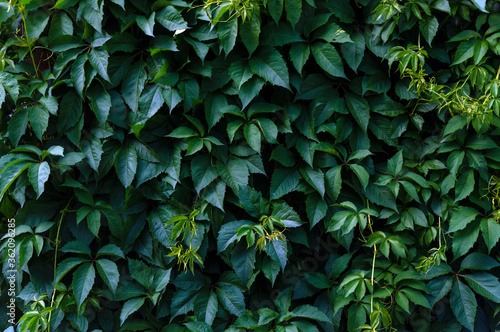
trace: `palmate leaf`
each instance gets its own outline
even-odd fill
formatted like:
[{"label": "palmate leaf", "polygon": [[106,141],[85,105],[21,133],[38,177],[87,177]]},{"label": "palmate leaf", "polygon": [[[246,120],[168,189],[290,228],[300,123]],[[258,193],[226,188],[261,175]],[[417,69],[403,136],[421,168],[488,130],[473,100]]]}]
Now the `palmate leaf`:
[{"label": "palmate leaf", "polygon": [[454,283],[451,293],[450,300],[452,310],[456,318],[462,325],[470,330],[474,330],[474,323],[476,315],[477,307],[477,302],[474,294],[471,289],[459,280]]},{"label": "palmate leaf", "polygon": [[217,297],[216,292],[211,289],[205,289],[199,292],[194,301],[194,311],[197,316],[198,320],[206,323],[212,325],[218,310],[218,301]]},{"label": "palmate leaf", "polygon": [[78,306],[81,306],[84,301],[87,297],[94,284],[95,278],[95,271],[94,267],[92,263],[85,263],[80,266],[74,273],[73,280],[73,286],[75,298],[77,302]]},{"label": "palmate leaf", "polygon": [[261,47],[250,59],[250,66],[253,72],[263,78],[271,84],[283,87],[290,90],[288,69],[284,60],[278,51],[272,47]]}]

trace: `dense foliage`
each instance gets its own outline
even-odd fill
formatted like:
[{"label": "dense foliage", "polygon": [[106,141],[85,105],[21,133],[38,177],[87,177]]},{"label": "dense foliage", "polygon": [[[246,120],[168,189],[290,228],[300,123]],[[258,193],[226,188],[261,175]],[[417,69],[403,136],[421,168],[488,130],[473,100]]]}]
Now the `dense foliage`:
[{"label": "dense foliage", "polygon": [[499,246],[500,232],[500,94],[500,9],[497,1],[435,0],[211,0],[191,3],[180,0],[0,0],[0,194],[2,263],[0,325],[13,332],[7,313],[10,262],[8,229],[15,219],[17,330],[84,331],[356,331],[408,330],[421,331],[490,331],[500,320]]}]

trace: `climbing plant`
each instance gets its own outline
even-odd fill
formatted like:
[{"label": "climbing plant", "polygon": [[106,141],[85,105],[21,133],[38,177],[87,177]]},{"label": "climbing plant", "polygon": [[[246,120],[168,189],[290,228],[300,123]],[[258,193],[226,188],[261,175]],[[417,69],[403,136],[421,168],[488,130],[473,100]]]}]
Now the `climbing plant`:
[{"label": "climbing plant", "polygon": [[293,331],[488,331],[498,329],[500,318],[500,246],[500,92],[500,2],[491,0],[215,0],[187,2],[183,0],[0,0],[0,200],[1,224],[0,328],[10,331]]}]

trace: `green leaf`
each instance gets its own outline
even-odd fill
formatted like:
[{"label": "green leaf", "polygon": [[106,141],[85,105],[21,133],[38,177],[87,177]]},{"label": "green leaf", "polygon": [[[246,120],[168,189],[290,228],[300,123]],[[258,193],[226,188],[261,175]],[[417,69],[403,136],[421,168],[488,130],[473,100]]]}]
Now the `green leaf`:
[{"label": "green leaf", "polygon": [[274,21],[275,21],[277,25],[279,21],[283,11],[283,5],[284,0],[269,0],[267,3],[268,9],[270,14]]},{"label": "green leaf", "polygon": [[[96,257],[98,257],[102,255],[110,255],[122,258],[126,258],[125,257],[122,250],[117,246],[113,244],[107,244],[99,249],[96,255]],[[106,215],[107,215],[107,213],[103,213]]]},{"label": "green leaf", "polygon": [[451,291],[453,284],[454,278],[447,276],[441,276],[431,280],[427,285],[433,298],[431,305],[433,306]]},{"label": "green leaf", "polygon": [[270,199],[273,200],[289,193],[295,189],[299,183],[299,175],[296,169],[290,168],[276,168],[272,176],[270,191]]},{"label": "green leaf", "polygon": [[500,224],[491,218],[485,218],[480,221],[481,222],[480,226],[483,238],[488,248],[488,252],[491,252],[491,250],[498,242],[500,238]]},{"label": "green leaf", "polygon": [[341,173],[342,165],[337,165],[329,170],[325,175],[325,182],[326,192],[331,200],[335,202],[336,202],[337,199],[340,193],[342,185],[342,180]]},{"label": "green leaf", "polygon": [[93,48],[92,48],[89,53],[89,62],[90,62],[92,66],[103,79],[109,82],[110,81],[109,77],[107,73],[108,61],[109,55],[107,51],[101,50],[97,50],[97,51]]},{"label": "green leaf", "polygon": [[500,303],[500,283],[498,280],[498,278],[488,273],[478,273],[474,274],[463,275],[463,276],[471,288],[477,293],[495,302],[496,303]]},{"label": "green leaf", "polygon": [[244,242],[239,242],[234,248],[231,252],[231,263],[234,270],[240,279],[246,284],[248,283],[252,276],[254,272],[256,257],[256,247],[254,246],[247,248],[247,244]]},{"label": "green leaf", "polygon": [[479,223],[471,223],[464,229],[458,231],[453,234],[452,250],[455,258],[461,257],[469,251],[473,247],[477,240],[479,233]]},{"label": "green leaf", "polygon": [[425,19],[419,22],[420,32],[421,30],[422,34],[429,45],[431,45],[434,38],[435,37],[439,27],[439,23],[436,17],[432,16],[427,16]]},{"label": "green leaf", "polygon": [[98,170],[101,159],[103,152],[102,143],[97,138],[93,137],[89,140],[81,140],[81,148],[83,152],[87,156],[88,164],[93,170],[97,172]]},{"label": "green leaf", "polygon": [[302,70],[310,55],[310,48],[308,44],[304,43],[293,43],[290,49],[290,58],[292,62],[298,73],[302,75]]},{"label": "green leaf", "polygon": [[321,196],[323,199],[325,192],[325,184],[324,173],[319,169],[315,169],[308,167],[301,167],[300,172],[307,183],[313,187]]},{"label": "green leaf", "polygon": [[111,98],[105,89],[99,84],[97,85],[92,85],[87,91],[87,96],[91,102],[91,107],[95,114],[98,121],[103,124],[107,121],[111,107],[112,107]]},{"label": "green leaf", "polygon": [[99,2],[98,0],[84,0],[80,2],[79,10],[80,9],[82,13],[84,18],[97,32],[101,33],[102,29],[102,24],[104,16],[103,9],[104,1]]},{"label": "green leaf", "polygon": [[49,164],[45,161],[41,163],[35,163],[30,166],[28,173],[29,179],[37,195],[38,199],[44,190],[44,186],[49,177],[50,173],[50,168]]},{"label": "green leaf", "polygon": [[81,306],[84,301],[87,297],[94,284],[95,278],[95,271],[94,267],[92,263],[87,263],[82,265],[74,272],[73,281],[73,287],[75,298],[79,307]]},{"label": "green leaf", "polygon": [[229,68],[229,74],[231,78],[235,83],[238,89],[253,76],[253,72],[249,66],[247,61],[243,60],[237,60],[239,61],[232,62]]},{"label": "green leaf", "polygon": [[330,321],[326,315],[316,307],[311,305],[302,305],[298,307],[291,311],[291,314],[295,316],[295,317],[299,317],[311,319],[315,321],[330,322]]},{"label": "green leaf", "polygon": [[120,324],[121,326],[130,315],[138,310],[142,307],[144,303],[146,298],[144,297],[136,297],[138,298],[133,298],[125,302],[122,308],[120,315]]},{"label": "green leaf", "polygon": [[500,266],[499,262],[493,258],[483,254],[475,252],[468,255],[461,263],[460,270],[468,269],[477,270],[489,270]]},{"label": "green leaf", "polygon": [[319,289],[327,289],[332,288],[332,284],[328,278],[329,277],[325,276],[323,273],[315,272],[305,272],[305,277],[308,282],[315,287]]},{"label": "green leaf", "polygon": [[147,17],[141,15],[137,17],[136,18],[136,22],[137,24],[145,34],[149,36],[154,37],[154,33],[153,33],[155,21],[155,17],[156,13],[154,11],[150,16],[149,18],[145,18]]},{"label": "green leaf", "polygon": [[192,159],[191,166],[191,174],[195,189],[198,193],[204,188],[208,186],[211,182],[215,180],[218,176],[216,169],[211,165],[210,156],[208,155],[199,155]]},{"label": "green leaf", "polygon": [[474,189],[475,185],[474,173],[472,169],[470,169],[459,177],[458,180],[456,188],[456,195],[455,202],[457,202],[467,197],[471,194]]},{"label": "green leaf", "polygon": [[25,134],[28,123],[29,112],[30,108],[24,108],[16,111],[12,116],[9,122],[8,127],[9,138],[11,142],[14,147],[18,145],[20,138]]},{"label": "green leaf", "polygon": [[140,97],[145,85],[147,78],[147,74],[145,70],[145,64],[142,62],[135,62],[129,69],[125,75],[122,82],[121,93],[126,103],[134,113],[138,110]]},{"label": "green leaf", "polygon": [[365,40],[363,34],[359,33],[353,34],[353,43],[346,42],[341,45],[341,52],[344,59],[351,69],[356,72],[363,59],[364,55],[365,47]]},{"label": "green leaf", "polygon": [[218,302],[216,293],[211,289],[204,289],[197,295],[194,301],[194,311],[197,316],[198,320],[206,323],[212,325],[218,310]]},{"label": "green leaf", "polygon": [[224,224],[221,228],[218,234],[217,241],[217,247],[219,253],[223,251],[233,242],[237,239],[237,230],[241,227],[247,225],[253,225],[252,221],[244,220],[237,220],[239,221],[234,221]]},{"label": "green leaf", "polygon": [[277,203],[279,204],[274,204],[273,209],[271,215],[279,220],[281,224],[288,228],[300,227],[302,224],[300,217],[289,205],[283,202]]},{"label": "green leaf", "polygon": [[327,5],[328,8],[341,22],[346,23],[353,23],[355,20],[355,15],[354,11],[351,6],[349,0],[339,0],[332,2],[328,2]]},{"label": "green leaf", "polygon": [[121,147],[116,156],[116,159],[114,165],[119,179],[122,184],[125,188],[129,187],[134,179],[137,171],[137,163],[138,165],[137,157],[137,153],[134,147],[127,141],[124,146]]},{"label": "green leaf", "polygon": [[183,18],[178,10],[170,5],[165,7],[156,14],[156,21],[157,21],[168,30],[173,31],[185,29],[189,29],[187,22]]},{"label": "green leaf", "polygon": [[343,67],[342,61],[336,49],[331,44],[327,43],[318,42],[311,45],[311,50],[314,57],[318,65],[328,73],[333,76],[337,77],[346,78]]},{"label": "green leaf", "polygon": [[454,56],[454,61],[451,65],[457,65],[467,60],[472,57],[473,57],[474,53],[474,46],[476,42],[476,40],[467,40],[460,43]]},{"label": "green leaf", "polygon": [[223,211],[225,211],[223,207],[225,194],[226,190],[226,184],[222,181],[218,181],[215,183],[213,183],[203,190],[200,196],[209,203]]},{"label": "green leaf", "polygon": [[27,161],[20,161],[12,165],[1,171],[0,176],[0,202],[4,196],[4,195],[9,188],[15,180],[18,177],[28,168],[34,163]]},{"label": "green leaf", "polygon": [[325,217],[327,212],[328,206],[326,202],[317,194],[313,193],[308,196],[306,200],[306,209],[308,218],[310,222],[310,227],[311,229],[321,220]]},{"label": "green leaf", "polygon": [[55,275],[54,276],[54,283],[56,284],[70,271],[75,267],[82,263],[87,261],[87,260],[80,257],[70,257],[58,263]]},{"label": "green leaf", "polygon": [[232,19],[227,22],[223,22],[218,24],[218,34],[220,43],[226,55],[227,56],[235,46],[238,29],[238,20]]},{"label": "green leaf", "polygon": [[279,238],[274,238],[268,242],[264,248],[265,252],[276,262],[280,264],[283,272],[287,263],[287,245],[286,240]]},{"label": "green leaf", "polygon": [[468,207],[461,207],[453,213],[450,220],[448,232],[450,233],[458,231],[463,229],[480,214],[476,209]]},{"label": "green leaf", "polygon": [[49,117],[50,115],[48,110],[40,105],[35,105],[29,112],[29,118],[30,124],[38,139],[42,142],[42,137],[48,127],[49,121]]},{"label": "green leaf", "polygon": [[367,198],[374,203],[382,206],[387,207],[397,212],[397,207],[394,195],[388,187],[384,186],[377,186],[370,183],[367,187],[365,191]]},{"label": "green leaf", "polygon": [[226,165],[220,162],[217,163],[217,170],[222,179],[226,184],[230,186],[234,193],[238,194],[240,186],[245,186],[248,184],[249,176],[249,172],[245,162],[238,158],[231,158]]},{"label": "green leaf", "polygon": [[477,307],[477,302],[473,292],[469,287],[464,284],[458,279],[454,284],[451,292],[450,301],[451,307],[454,314],[456,318],[463,326],[472,331],[474,330],[474,323],[476,315]]},{"label": "green leaf", "polygon": [[260,154],[261,150],[261,134],[259,129],[255,124],[251,123],[244,126],[244,130],[243,128],[245,138],[250,147],[254,150]]},{"label": "green leaf", "polygon": [[485,7],[486,5],[486,0],[472,0],[473,3],[477,8],[486,13],[488,12]]},{"label": "green leaf", "polygon": [[354,172],[360,181],[360,182],[365,190],[369,182],[369,174],[361,165],[353,164],[348,164],[349,168],[354,171]]},{"label": "green leaf", "polygon": [[19,85],[17,80],[15,76],[7,72],[1,71],[0,74],[0,108],[5,100],[7,93],[12,99],[16,104],[18,99],[19,93]]},{"label": "green leaf", "polygon": [[355,119],[358,124],[363,130],[366,134],[367,130],[368,124],[370,120],[370,107],[368,103],[364,98],[357,95],[351,93],[347,93],[345,97],[346,102],[349,110]]},{"label": "green leaf", "polygon": [[101,224],[101,213],[97,210],[91,210],[87,216],[87,222],[89,230],[97,237]]},{"label": "green leaf", "polygon": [[223,307],[232,314],[239,317],[245,313],[245,306],[244,297],[242,291],[238,287],[231,284],[225,283],[218,283],[215,288],[216,292],[218,298]]},{"label": "green leaf", "polygon": [[287,19],[291,24],[293,28],[296,24],[297,24],[301,16],[302,12],[302,0],[285,0],[285,7]]},{"label": "green leaf", "polygon": [[464,116],[458,115],[454,115],[448,122],[444,130],[443,135],[444,136],[446,136],[459,130],[463,128],[467,123],[467,118]]},{"label": "green leaf", "polygon": [[253,72],[263,78],[271,84],[283,87],[290,90],[288,69],[285,62],[279,52],[274,47],[261,47],[250,59],[250,66]]},{"label": "green leaf", "polygon": [[261,22],[260,15],[256,14],[251,16],[249,20],[244,23],[239,31],[243,43],[248,50],[250,57],[256,49],[259,44],[259,37],[261,30]]},{"label": "green leaf", "polygon": [[403,164],[403,160],[402,151],[397,152],[392,158],[388,160],[387,165],[388,171],[389,169],[390,174],[396,177],[402,169]]},{"label": "green leaf", "polygon": [[103,280],[110,288],[113,293],[115,294],[119,279],[119,274],[118,269],[116,263],[113,262],[107,259],[100,259],[96,260],[96,264],[97,270],[99,274]]},{"label": "green leaf", "polygon": [[128,258],[128,264],[131,278],[133,278],[148,290],[150,289],[153,283],[153,279],[154,277],[150,267],[142,261]]},{"label": "green leaf", "polygon": [[78,56],[78,57],[74,62],[71,67],[71,71],[70,73],[72,82],[79,96],[83,98],[83,91],[85,87],[85,71],[84,67],[87,60],[87,53],[85,53]]}]

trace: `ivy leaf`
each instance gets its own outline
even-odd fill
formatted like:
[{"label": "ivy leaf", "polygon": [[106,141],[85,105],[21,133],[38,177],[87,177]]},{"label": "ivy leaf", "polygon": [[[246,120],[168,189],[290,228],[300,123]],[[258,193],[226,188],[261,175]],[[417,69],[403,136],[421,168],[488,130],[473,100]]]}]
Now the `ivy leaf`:
[{"label": "ivy leaf", "polygon": [[477,293],[491,300],[496,303],[500,303],[500,283],[496,277],[488,273],[478,273],[474,274],[463,275],[463,276],[471,288]]},{"label": "ivy leaf", "polygon": [[452,310],[456,318],[463,326],[472,331],[474,330],[474,323],[476,315],[477,307],[477,302],[474,294],[470,288],[464,284],[459,280],[454,283],[451,293],[450,302]]},{"label": "ivy leaf", "polygon": [[108,61],[109,55],[107,51],[101,50],[97,50],[97,51],[93,48],[92,48],[89,53],[89,62],[90,62],[92,66],[103,79],[109,82],[110,81],[109,77],[107,73]]},{"label": "ivy leaf", "polygon": [[351,93],[347,93],[345,97],[346,103],[349,110],[355,119],[358,124],[363,130],[366,134],[367,130],[368,124],[370,120],[370,107],[368,103],[364,98],[357,95]]},{"label": "ivy leaf", "polygon": [[223,251],[232,243],[237,239],[237,230],[241,227],[247,225],[253,225],[253,223],[247,220],[239,220],[224,224],[221,228],[218,235],[217,240],[217,247],[219,253]]},{"label": "ivy leaf", "polygon": [[287,19],[291,24],[293,28],[298,22],[302,13],[302,0],[285,0],[285,7]]},{"label": "ivy leaf", "polygon": [[481,220],[481,222],[480,226],[483,238],[488,248],[488,252],[491,252],[491,250],[498,242],[500,238],[500,224],[491,218],[485,218]]},{"label": "ivy leaf", "polygon": [[81,55],[76,59],[71,67],[71,71],[70,74],[73,85],[79,95],[79,96],[83,98],[83,91],[85,87],[85,69],[84,67],[87,60],[87,53],[85,53]]},{"label": "ivy leaf", "polygon": [[255,124],[251,123],[244,126],[244,130],[243,128],[245,138],[250,147],[257,152],[260,153],[261,149],[261,134],[259,129]]},{"label": "ivy leaf", "polygon": [[114,165],[119,179],[122,184],[125,188],[129,187],[134,179],[135,175],[136,175],[138,162],[137,159],[137,153],[134,147],[127,141],[124,146],[118,151]]},{"label": "ivy leaf", "polygon": [[121,92],[124,100],[133,112],[137,112],[139,105],[139,99],[144,88],[147,78],[147,74],[145,70],[145,64],[141,62],[135,62],[130,68],[125,75],[122,84]]},{"label": "ivy leaf", "polygon": [[211,164],[209,155],[200,155],[192,159],[191,165],[191,173],[193,181],[195,188],[198,193],[204,188],[206,187],[213,181],[218,177],[217,171]]},{"label": "ivy leaf", "polygon": [[87,157],[88,163],[91,168],[97,172],[101,159],[103,153],[102,144],[97,138],[93,137],[89,140],[83,140],[81,143],[81,148]]},{"label": "ivy leaf", "polygon": [[84,301],[87,297],[94,284],[95,278],[95,271],[94,267],[92,263],[85,263],[80,266],[75,272],[73,278],[73,287],[75,298],[79,307],[81,306]]},{"label": "ivy leaf", "polygon": [[302,70],[310,55],[310,48],[308,44],[304,43],[293,43],[290,49],[290,58],[292,62],[298,73],[302,75]]},{"label": "ivy leaf", "polygon": [[342,180],[341,173],[342,165],[337,165],[328,171],[325,175],[325,182],[326,192],[332,201],[336,201],[340,193],[342,185]]},{"label": "ivy leaf", "polygon": [[306,210],[308,218],[310,222],[310,227],[311,229],[321,220],[325,217],[327,212],[328,206],[325,200],[318,195],[314,193],[307,196],[306,202]]},{"label": "ivy leaf", "polygon": [[469,251],[473,247],[477,240],[479,233],[479,223],[470,223],[465,229],[455,232],[453,237],[452,250],[455,258],[461,257]]},{"label": "ivy leaf", "polygon": [[449,233],[453,233],[459,230],[463,229],[480,214],[476,209],[469,207],[461,207],[452,214],[448,231]]},{"label": "ivy leaf", "polygon": [[269,0],[267,4],[269,12],[274,21],[278,24],[279,20],[282,15],[284,4],[284,0]]},{"label": "ivy leaf", "polygon": [[206,323],[212,325],[218,310],[218,302],[216,293],[211,289],[204,289],[197,295],[194,301],[194,312],[196,313],[198,320]]},{"label": "ivy leaf", "polygon": [[318,42],[311,45],[311,49],[313,56],[317,62],[318,65],[331,75],[337,77],[346,78],[343,67],[342,61],[336,49],[330,43],[324,43]]},{"label": "ivy leaf", "polygon": [[474,189],[475,186],[474,173],[472,169],[470,169],[459,177],[458,180],[456,188],[456,195],[455,202],[462,200],[470,195]]},{"label": "ivy leaf", "polygon": [[422,34],[429,45],[431,45],[439,27],[439,23],[436,17],[432,16],[427,16],[425,19],[419,22],[420,32],[421,30]]},{"label": "ivy leaf", "polygon": [[50,174],[50,168],[49,164],[45,161],[41,163],[35,163],[30,166],[28,173],[29,179],[37,195],[38,199],[44,190],[44,186],[48,179]]},{"label": "ivy leaf", "polygon": [[357,33],[352,36],[353,38],[353,43],[342,43],[341,48],[341,52],[344,59],[351,69],[356,72],[363,59],[364,55],[365,47],[365,40],[363,34]]},{"label": "ivy leaf", "polygon": [[291,314],[295,316],[295,317],[299,317],[311,319],[315,321],[330,322],[330,321],[326,315],[316,307],[311,305],[302,305],[298,307],[291,311]]},{"label": "ivy leaf", "polygon": [[147,17],[141,15],[136,18],[136,22],[137,24],[145,34],[149,36],[154,37],[154,33],[153,33],[155,21],[155,17],[156,13],[154,11],[150,16],[149,18],[145,18]]},{"label": "ivy leaf", "polygon": [[35,105],[29,112],[29,118],[30,124],[34,131],[37,138],[42,142],[42,137],[48,127],[49,121],[49,117],[50,115],[48,110],[40,105]]},{"label": "ivy leaf", "polygon": [[143,305],[145,301],[145,297],[136,297],[138,298],[133,298],[125,302],[122,308],[120,315],[120,325],[124,325],[123,324],[130,315],[140,309]]},{"label": "ivy leaf", "polygon": [[189,29],[187,22],[184,20],[179,11],[172,6],[168,5],[161,10],[156,14],[156,21],[157,21],[168,30],[173,31],[185,29]]},{"label": "ivy leaf", "polygon": [[230,20],[227,22],[222,22],[218,24],[218,34],[220,42],[223,48],[226,55],[227,56],[235,46],[238,29],[238,20]]},{"label": "ivy leaf", "polygon": [[299,183],[299,175],[296,169],[290,168],[276,168],[272,176],[270,192],[270,199],[272,200],[280,197],[287,194],[295,189],[295,188]]},{"label": "ivy leaf", "polygon": [[274,238],[268,242],[264,248],[265,252],[276,262],[280,264],[283,272],[287,263],[287,245],[286,240],[279,238]]},{"label": "ivy leaf", "polygon": [[274,85],[283,87],[290,90],[288,69],[285,62],[279,52],[274,47],[261,47],[250,59],[250,66],[253,72],[263,78],[270,83]]},{"label": "ivy leaf", "polygon": [[58,263],[54,277],[54,283],[56,284],[70,271],[75,267],[79,265],[84,262],[88,261],[87,260],[80,257],[70,257]]},{"label": "ivy leaf", "polygon": [[97,270],[99,274],[103,280],[110,288],[113,293],[115,294],[119,279],[119,274],[118,269],[116,263],[113,262],[107,259],[100,259],[96,260],[96,264]]},{"label": "ivy leaf", "polygon": [[0,73],[0,108],[6,99],[7,93],[12,99],[16,104],[19,94],[19,85],[17,80],[13,74],[2,71]]},{"label": "ivy leaf", "polygon": [[242,291],[236,286],[231,284],[225,283],[218,283],[215,288],[216,293],[218,298],[224,308],[232,314],[238,317],[245,313],[245,306],[244,297]]},{"label": "ivy leaf", "polygon": [[20,139],[24,134],[26,130],[28,123],[29,114],[30,108],[24,108],[16,111],[13,115],[9,122],[8,127],[9,138],[11,142],[14,147],[18,145]]},{"label": "ivy leaf", "polygon": [[231,252],[231,263],[234,270],[240,279],[246,284],[248,283],[252,276],[254,271],[256,258],[256,247],[254,246],[247,248],[247,244],[244,242],[239,242],[234,248]]},{"label": "ivy leaf", "polygon": [[292,228],[301,226],[302,224],[300,217],[289,205],[283,202],[277,203],[279,204],[274,204],[273,209],[271,215],[276,218],[279,219],[281,224],[288,228]]}]

